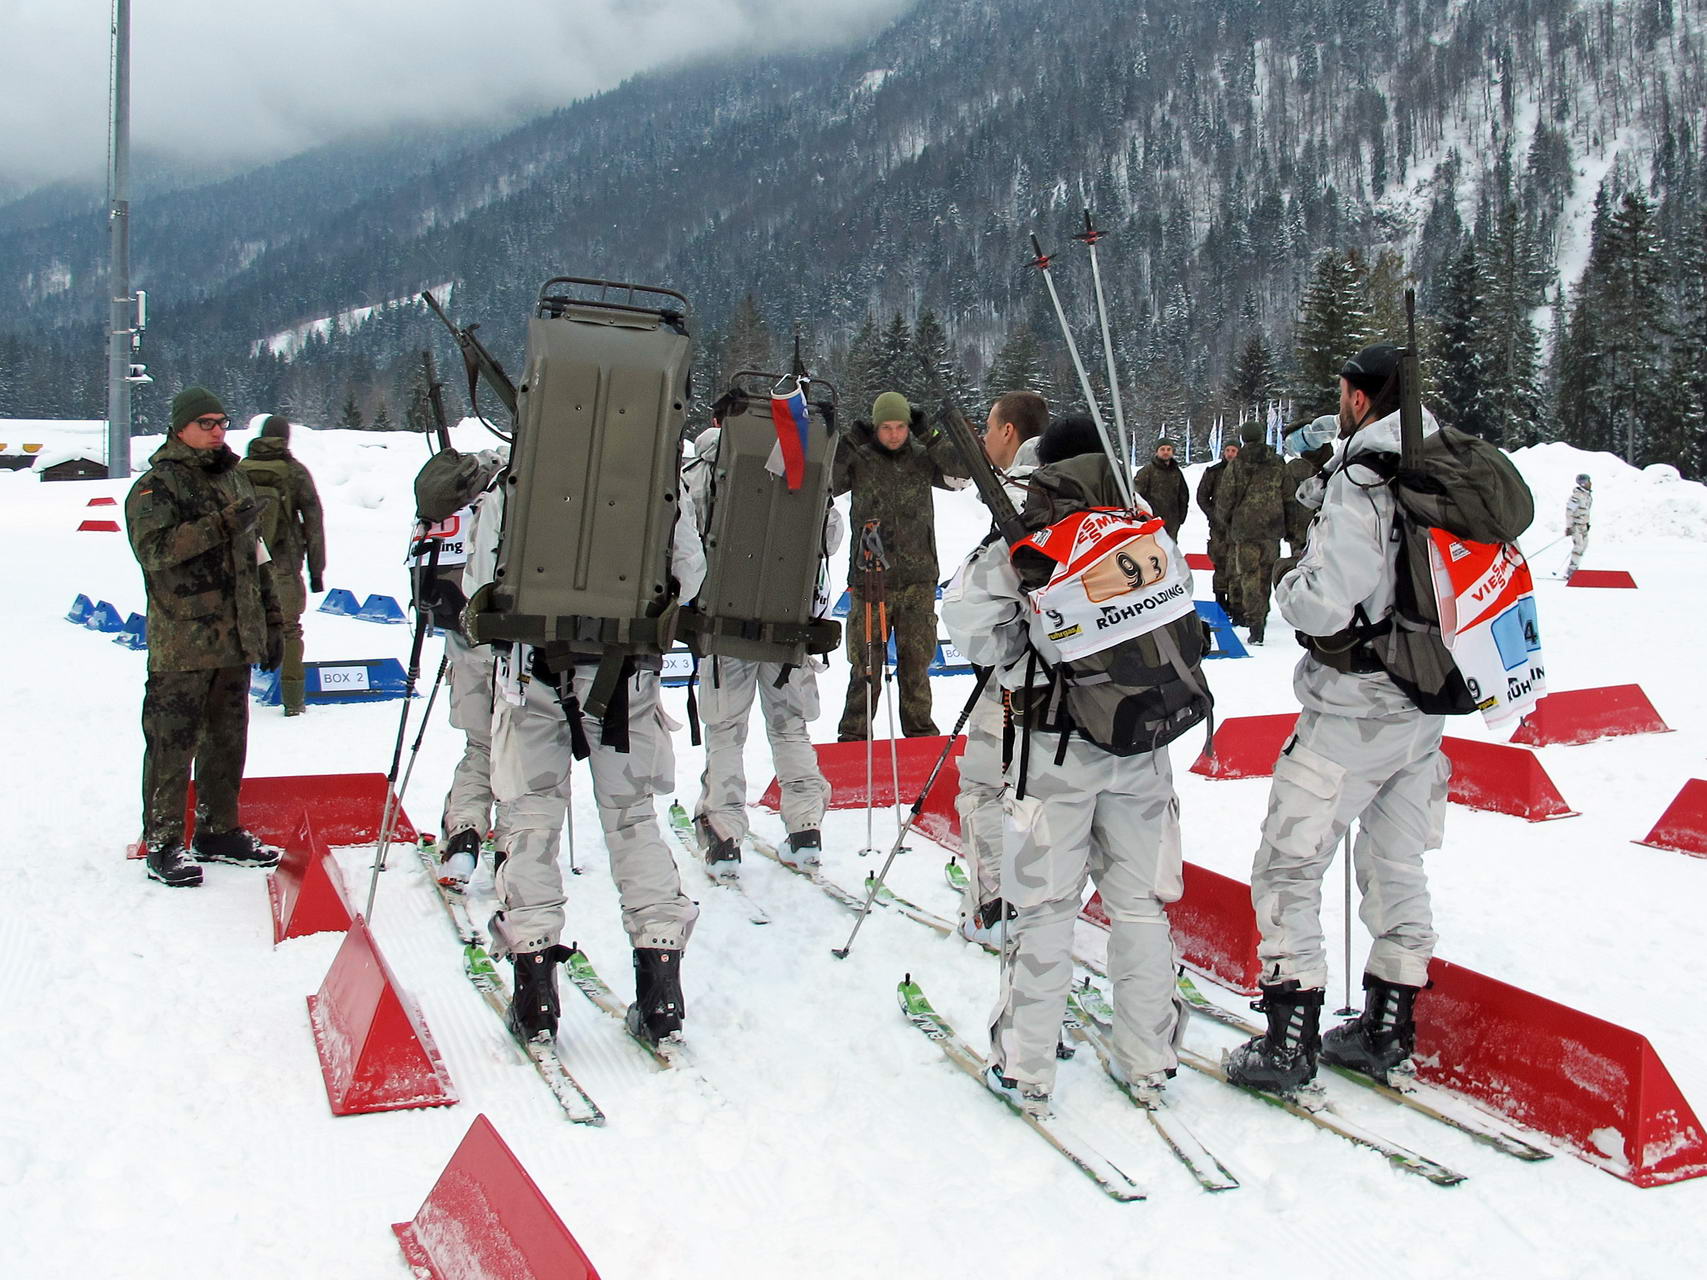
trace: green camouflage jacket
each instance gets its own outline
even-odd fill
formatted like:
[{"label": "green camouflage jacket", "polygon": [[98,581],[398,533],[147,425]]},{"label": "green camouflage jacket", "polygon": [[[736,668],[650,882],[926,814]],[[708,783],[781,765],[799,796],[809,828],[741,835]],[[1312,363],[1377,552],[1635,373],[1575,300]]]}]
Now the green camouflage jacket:
[{"label": "green camouflage jacket", "polygon": [[922,441],[923,414],[914,410],[911,435],[900,449],[892,453],[879,446],[870,423],[860,421],[844,434],[836,454],[832,478],[832,496],[852,492],[850,511],[850,585],[858,586],[861,533],[867,521],[881,521],[881,535],[889,565],[884,582],[889,590],[938,583],[932,487],[951,489],[963,487],[971,475],[947,436],[933,429]]},{"label": "green camouflage jacket", "polygon": [[1179,530],[1189,513],[1191,497],[1189,485],[1177,461],[1171,459],[1165,463],[1153,458],[1150,463],[1136,473],[1133,482],[1134,492],[1153,515],[1163,520],[1170,537],[1177,539]]},{"label": "green camouflage jacket", "polygon": [[1286,535],[1284,500],[1287,481],[1285,467],[1272,448],[1264,442],[1243,444],[1237,457],[1233,459],[1215,492],[1214,503],[1216,518],[1226,522],[1226,536],[1234,541],[1278,541]]},{"label": "green camouflage jacket", "polygon": [[326,557],[323,512],[312,477],[307,468],[290,453],[287,441],[278,437],[260,436],[252,440],[240,465],[259,493],[263,486],[269,485],[288,494],[288,502],[281,521],[277,545],[269,549],[275,560],[298,571],[306,564],[311,576],[324,573]]},{"label": "green camouflage jacket", "polygon": [[254,502],[253,490],[239,468],[237,455],[225,446],[205,451],[193,450],[173,436],[150,457],[150,468],[136,480],[126,499],[125,512],[131,547],[143,571],[147,596],[149,670],[200,670],[262,662],[266,656],[267,627],[280,625],[280,613],[269,578],[258,567],[259,534],[234,535],[229,509],[244,499]]},{"label": "green camouflage jacket", "polygon": [[1207,467],[1199,480],[1195,498],[1196,503],[1209,521],[1211,538],[1220,537],[1217,522],[1225,519],[1217,513],[1216,504],[1218,489],[1225,476],[1229,461],[1224,459]]},{"label": "green camouflage jacket", "polygon": [[1286,539],[1295,554],[1300,551],[1307,536],[1307,529],[1316,511],[1298,501],[1295,495],[1298,486],[1315,474],[1319,468],[1309,459],[1304,457],[1294,457],[1285,462],[1284,504],[1285,508]]}]

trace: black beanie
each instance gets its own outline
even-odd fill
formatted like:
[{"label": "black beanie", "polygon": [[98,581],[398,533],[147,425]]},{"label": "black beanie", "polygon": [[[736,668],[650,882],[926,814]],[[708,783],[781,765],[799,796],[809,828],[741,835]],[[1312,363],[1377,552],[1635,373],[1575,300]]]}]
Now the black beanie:
[{"label": "black beanie", "polygon": [[289,421],[280,415],[269,415],[263,422],[259,433],[260,437],[274,437],[289,441],[291,426]]},{"label": "black beanie", "polygon": [[1246,444],[1254,444],[1264,441],[1266,434],[1266,429],[1261,422],[1253,420],[1241,426],[1239,430],[1240,441]]},{"label": "black beanie", "polygon": [[176,434],[198,417],[210,414],[226,415],[226,411],[220,401],[206,388],[198,385],[185,388],[173,398],[171,412],[172,433]]},{"label": "black beanie", "polygon": [[1391,343],[1379,343],[1367,347],[1346,361],[1339,373],[1354,389],[1363,391],[1372,401],[1378,399],[1392,377],[1396,388],[1396,376],[1400,359],[1399,349]]},{"label": "black beanie", "polygon": [[1088,415],[1067,415],[1054,419],[1038,439],[1037,454],[1040,465],[1046,465],[1091,452],[1100,452],[1103,448],[1100,435],[1093,420]]}]

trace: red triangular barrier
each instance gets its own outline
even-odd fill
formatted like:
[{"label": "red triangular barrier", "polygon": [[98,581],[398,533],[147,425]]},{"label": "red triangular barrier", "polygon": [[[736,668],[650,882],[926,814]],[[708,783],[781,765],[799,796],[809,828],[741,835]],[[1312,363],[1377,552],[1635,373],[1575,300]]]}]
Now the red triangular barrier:
[{"label": "red triangular barrier", "polygon": [[1523,817],[1531,822],[1578,815],[1565,802],[1534,752],[1522,748],[1457,738],[1444,736],[1441,746],[1453,764],[1448,799],[1471,808]]},{"label": "red triangular barrier", "polygon": [[348,929],[352,920],[341,872],[329,855],[307,810],[300,810],[297,833],[285,844],[283,858],[267,878],[275,945],[285,939]]},{"label": "red triangular barrier", "polygon": [[1297,713],[1227,718],[1218,724],[1212,743],[1212,753],[1205,750],[1191,767],[1191,772],[1216,779],[1237,779],[1272,776],[1275,762],[1296,725]]},{"label": "red triangular barrier", "polygon": [[1707,857],[1707,781],[1692,778],[1685,785],[1646,837],[1636,843],[1651,847],[1680,852],[1699,857]]},{"label": "red triangular barrier", "polygon": [[120,532],[120,526],[113,520],[84,519],[77,527],[77,531]]},{"label": "red triangular barrier", "polygon": [[1187,552],[1186,557],[1188,567],[1194,570],[1205,571],[1212,571],[1215,567],[1211,558],[1207,553]]},{"label": "red triangular barrier", "polygon": [[310,1020],[332,1111],[336,1115],[451,1104],[458,1100],[438,1052],[418,1011],[404,998],[363,917],[356,916],[317,994],[308,998]]},{"label": "red triangular barrier", "polygon": [[1633,578],[1628,572],[1620,570],[1583,570],[1579,569],[1567,579],[1566,585],[1570,587],[1636,589],[1637,585]]},{"label": "red triangular barrier", "polygon": [[1582,744],[1609,737],[1671,732],[1638,684],[1550,693],[1542,697],[1512,735],[1512,742],[1532,746]]},{"label": "red triangular barrier", "polygon": [[[239,822],[266,843],[284,846],[297,835],[300,813],[305,808],[314,814],[318,835],[332,847],[376,843],[388,791],[385,775],[375,773],[244,778],[239,795]],[[393,841],[412,844],[419,835],[399,803],[393,807]],[[185,836],[189,839],[194,831],[195,791],[193,783],[188,793]],[[142,857],[139,842],[127,846],[128,857]]]},{"label": "red triangular barrier", "polygon": [[1418,996],[1416,1060],[1420,1077],[1466,1094],[1494,1110],[1568,1143],[1582,1158],[1643,1188],[1707,1175],[1707,1134],[1645,1036],[1464,968],[1436,959],[1430,969],[1431,987]]},{"label": "red triangular barrier", "polygon": [[420,1280],[599,1280],[597,1271],[551,1205],[484,1114],[477,1117],[412,1221],[392,1226],[406,1259]]}]

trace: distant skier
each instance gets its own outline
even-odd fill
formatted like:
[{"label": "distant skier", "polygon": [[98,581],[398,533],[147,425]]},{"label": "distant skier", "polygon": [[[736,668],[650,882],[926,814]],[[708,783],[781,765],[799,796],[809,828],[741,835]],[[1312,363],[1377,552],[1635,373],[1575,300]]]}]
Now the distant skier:
[{"label": "distant skier", "polygon": [[1566,581],[1576,572],[1586,549],[1590,527],[1590,517],[1593,499],[1591,476],[1585,473],[1576,476],[1575,485],[1566,503],[1566,530],[1572,541],[1572,552],[1566,567],[1565,575]]}]

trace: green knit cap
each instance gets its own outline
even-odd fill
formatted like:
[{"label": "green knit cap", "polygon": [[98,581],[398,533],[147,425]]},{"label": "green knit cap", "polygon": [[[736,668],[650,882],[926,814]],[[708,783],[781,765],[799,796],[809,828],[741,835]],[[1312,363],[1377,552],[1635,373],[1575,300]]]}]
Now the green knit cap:
[{"label": "green knit cap", "polygon": [[204,387],[198,385],[185,388],[173,398],[171,412],[172,432],[176,434],[198,417],[210,414],[226,415],[225,408],[213,393]]},{"label": "green knit cap", "polygon": [[900,392],[888,391],[877,396],[873,404],[871,421],[875,425],[893,421],[911,423],[911,407],[907,399]]}]

